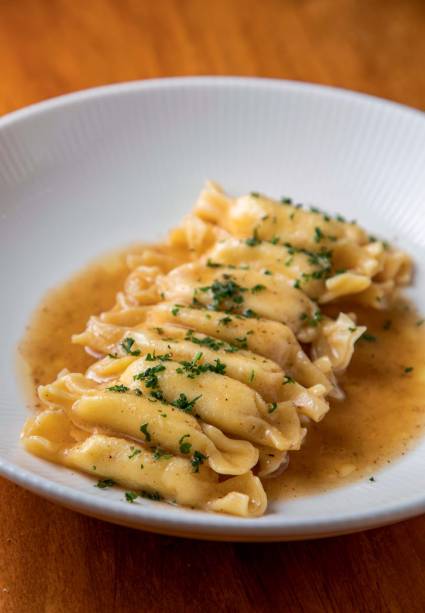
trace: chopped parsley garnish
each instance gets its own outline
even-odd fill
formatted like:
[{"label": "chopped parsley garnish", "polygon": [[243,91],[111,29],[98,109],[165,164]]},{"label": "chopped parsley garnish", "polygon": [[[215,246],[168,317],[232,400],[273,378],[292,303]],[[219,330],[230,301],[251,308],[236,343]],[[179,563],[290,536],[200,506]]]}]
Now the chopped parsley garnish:
[{"label": "chopped parsley garnish", "polygon": [[226,364],[222,362],[221,362],[219,358],[216,358],[214,364],[208,364],[208,370],[217,374],[221,374],[224,375],[226,370]]},{"label": "chopped parsley garnish", "polygon": [[140,426],[140,430],[144,435],[146,442],[150,442],[151,440],[151,435],[148,430],[148,423],[146,423]]},{"label": "chopped parsley garnish", "polygon": [[193,472],[198,473],[200,465],[209,457],[207,456],[198,451],[195,451],[192,458],[191,463],[191,464],[193,468]]},{"label": "chopped parsley garnish", "polygon": [[425,323],[425,319],[421,319],[417,321],[416,322],[416,326],[418,326],[418,327],[423,325]]},{"label": "chopped parsley garnish", "polygon": [[223,274],[222,281],[216,280],[209,286],[198,288],[203,292],[211,291],[213,297],[212,308],[215,310],[232,310],[234,307],[243,303],[244,299],[242,294],[247,291],[247,288],[242,287],[237,283],[234,280],[231,275]]},{"label": "chopped parsley garnish", "polygon": [[139,348],[134,350],[132,348],[135,342],[134,338],[128,337],[122,341],[121,345],[125,352],[126,353],[133,356],[139,356],[141,352]]},{"label": "chopped parsley garnish", "polygon": [[195,336],[193,330],[188,330],[185,337],[185,340],[188,340],[200,346],[205,346],[216,351],[222,349],[226,352],[231,353],[238,351],[238,347],[233,344],[227,343],[208,336],[202,337],[200,338]]},{"label": "chopped parsley garnish", "polygon": [[317,327],[317,326],[323,319],[323,315],[318,309],[313,315],[312,317],[309,317],[307,313],[302,313],[300,317],[301,320],[306,322],[306,324],[312,327]]},{"label": "chopped parsley garnish", "polygon": [[377,338],[376,336],[371,334],[366,331],[361,335],[360,339],[369,342],[374,342],[378,339]]},{"label": "chopped parsley garnish", "polygon": [[202,356],[202,352],[198,352],[191,361],[181,361],[180,363],[181,367],[177,368],[176,371],[180,374],[186,374],[187,377],[193,379],[203,373],[208,372],[213,372],[219,374],[225,374],[226,364],[222,363],[219,358],[215,360],[215,364],[205,363],[200,363]]},{"label": "chopped parsley garnish", "polygon": [[141,490],[140,494],[139,495],[144,498],[147,499],[155,501],[159,501],[163,499],[162,495],[158,492],[154,490],[152,491]]},{"label": "chopped parsley garnish", "polygon": [[266,289],[266,286],[265,286],[261,284],[257,284],[251,288],[251,293],[257,293],[262,291]]},{"label": "chopped parsley garnish", "polygon": [[277,404],[278,403],[274,402],[268,405],[268,413],[270,414],[274,412],[277,408]]},{"label": "chopped parsley garnish", "polygon": [[374,482],[377,480],[373,477],[375,476],[371,476],[369,479],[370,482]]},{"label": "chopped parsley garnish", "polygon": [[245,309],[242,313],[243,316],[247,318],[258,318],[258,317],[257,313],[253,310],[249,308],[247,309]]},{"label": "chopped parsley garnish", "polygon": [[132,449],[131,454],[127,457],[130,459],[134,458],[135,457],[142,452],[140,451],[142,450],[135,448],[131,448],[133,447],[129,448]]},{"label": "chopped parsley garnish", "polygon": [[295,382],[295,380],[291,377],[287,375],[286,375],[283,380],[283,385],[290,384],[294,384]]},{"label": "chopped parsley garnish", "polygon": [[149,353],[146,355],[145,360],[148,361],[157,361],[155,360],[164,361],[171,361],[172,359],[172,355],[171,353],[156,355],[155,352],[153,354]]},{"label": "chopped parsley garnish", "polygon": [[263,274],[268,276],[272,276],[273,275],[272,271],[271,271],[267,269],[263,271]]},{"label": "chopped parsley garnish", "polygon": [[207,267],[212,268],[219,268],[223,266],[223,264],[215,262],[211,261],[213,260],[208,259],[207,262]]},{"label": "chopped parsley garnish", "polygon": [[133,376],[133,380],[143,380],[147,388],[156,388],[158,385],[158,380],[157,373],[164,371],[166,369],[163,364],[159,364],[153,367],[150,367],[144,371]]},{"label": "chopped parsley garnish", "polygon": [[346,222],[346,220],[342,215],[338,214],[337,214],[335,218],[338,221],[344,223]]},{"label": "chopped parsley garnish", "polygon": [[250,247],[253,247],[258,245],[262,242],[260,238],[259,240],[257,229],[254,229],[253,236],[245,240],[245,244]]},{"label": "chopped parsley garnish", "polygon": [[253,382],[253,381],[255,377],[255,371],[253,370],[251,370],[249,381],[249,382]]},{"label": "chopped parsley garnish", "polygon": [[322,231],[319,227],[315,227],[314,241],[318,243],[319,242],[324,238],[324,235]]},{"label": "chopped parsley garnish", "polygon": [[163,450],[159,447],[157,447],[154,452],[153,455],[153,459],[156,461],[163,459],[164,460],[172,459],[173,455]]},{"label": "chopped parsley garnish", "polygon": [[248,347],[247,340],[247,336],[243,336],[245,337],[236,337],[233,341],[233,342],[235,346],[230,349],[225,349],[226,352],[233,352],[238,350],[239,349],[247,349]]},{"label": "chopped parsley garnish", "polygon": [[164,404],[166,404],[166,400],[161,390],[159,389],[155,389],[150,392],[151,399],[150,397],[149,400],[153,399],[155,399],[151,401],[159,401]]},{"label": "chopped parsley garnish", "polygon": [[260,197],[260,196],[259,192],[250,192],[250,196],[256,198]]},{"label": "chopped parsley garnish", "polygon": [[119,357],[118,354],[116,354],[108,353],[108,357],[110,357],[112,359],[117,359]]},{"label": "chopped parsley garnish", "polygon": [[280,203],[283,204],[289,205],[292,204],[292,198],[288,197],[283,197],[280,199]]},{"label": "chopped parsley garnish", "polygon": [[131,491],[127,491],[126,493],[125,491],[125,498],[127,502],[132,503],[137,499],[138,495],[137,493]]},{"label": "chopped parsley garnish", "polygon": [[414,369],[415,368],[410,366],[408,367],[404,367],[404,368],[403,372],[407,374],[412,372]]},{"label": "chopped parsley garnish", "polygon": [[186,441],[185,440],[185,439],[190,437],[190,434],[184,434],[179,440],[179,449],[182,454],[189,454],[192,447],[192,444]]},{"label": "chopped parsley garnish", "polygon": [[100,489],[105,489],[111,487],[115,485],[115,481],[111,479],[102,479],[104,480],[99,480],[95,485],[95,487],[97,487]]},{"label": "chopped parsley garnish", "polygon": [[233,321],[231,317],[227,316],[225,316],[219,320],[219,324],[225,325],[225,326],[229,324]]},{"label": "chopped parsley garnish", "polygon": [[177,316],[180,310],[181,306],[182,305],[174,305],[174,306],[171,310],[171,312],[173,316]]},{"label": "chopped parsley garnish", "polygon": [[196,402],[203,395],[199,395],[191,400],[190,401],[184,393],[180,393],[178,398],[171,402],[171,405],[187,413],[191,413],[193,409]]},{"label": "chopped parsley garnish", "polygon": [[107,391],[110,391],[120,393],[124,393],[128,391],[129,391],[129,387],[126,386],[121,384],[117,384],[110,387],[106,388]]}]

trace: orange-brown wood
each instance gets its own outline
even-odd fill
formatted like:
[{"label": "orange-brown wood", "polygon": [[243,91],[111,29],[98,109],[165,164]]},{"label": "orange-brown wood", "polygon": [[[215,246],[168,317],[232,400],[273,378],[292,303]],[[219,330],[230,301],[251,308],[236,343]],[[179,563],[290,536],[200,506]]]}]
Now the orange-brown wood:
[{"label": "orange-brown wood", "polygon": [[[0,0],[0,114],[46,98],[95,85],[135,79],[192,74],[253,75],[304,80],[346,87],[396,100],[420,108],[425,109],[425,2],[417,0],[180,0]],[[344,612],[422,612],[425,608],[425,517],[361,534],[313,542],[282,544],[230,544],[198,542],[140,533],[84,517],[47,502],[5,481],[0,479],[0,612],[13,613],[115,611],[177,612],[184,611],[267,612],[271,611]]]}]

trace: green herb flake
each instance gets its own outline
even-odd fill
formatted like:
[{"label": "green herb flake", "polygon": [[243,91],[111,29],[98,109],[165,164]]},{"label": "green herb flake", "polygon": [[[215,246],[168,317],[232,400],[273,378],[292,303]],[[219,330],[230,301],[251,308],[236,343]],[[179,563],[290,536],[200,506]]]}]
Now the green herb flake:
[{"label": "green herb flake", "polygon": [[213,260],[208,259],[207,262],[207,267],[212,268],[219,268],[223,266],[223,264],[215,262],[211,261]]},{"label": "green herb flake", "polygon": [[315,227],[314,240],[317,243],[321,241],[324,237],[324,235],[322,231],[319,227]]},{"label": "green herb flake", "polygon": [[[128,457],[130,459],[132,459],[137,456],[137,455],[141,453],[141,450],[134,447],[131,453]],[[130,449],[132,449],[131,447]]]},{"label": "green herb flake", "polygon": [[193,472],[198,473],[200,465],[209,457],[203,454],[199,451],[195,451],[192,458],[191,463],[191,464],[193,468]]},{"label": "green herb flake", "polygon": [[303,312],[300,316],[300,320],[305,321],[308,326],[315,327],[323,320],[323,315],[318,309],[317,312],[316,310],[312,316],[313,317],[309,317],[307,313]]},{"label": "green herb flake", "polygon": [[104,480],[99,480],[95,485],[95,487],[97,487],[100,489],[105,489],[114,486],[116,482],[114,480],[110,479],[102,479]]},{"label": "green herb flake", "polygon": [[258,198],[260,197],[260,193],[258,192],[253,191],[255,192],[250,192],[250,196],[254,198]]},{"label": "green herb flake", "polygon": [[135,375],[133,377],[134,380],[143,380],[147,388],[151,388],[153,389],[157,387],[159,382],[157,374],[165,370],[165,366],[163,364],[159,364],[152,367],[147,368],[146,370]]},{"label": "green herb flake", "polygon": [[180,393],[178,398],[171,402],[171,405],[187,413],[192,413],[192,411],[196,402],[203,395],[199,395],[191,400],[190,401],[184,393]]},{"label": "green herb flake", "polygon": [[140,349],[133,350],[132,348],[135,342],[134,338],[128,337],[121,342],[121,345],[124,350],[128,355],[135,356],[139,356],[141,352]]},{"label": "green herb flake", "polygon": [[295,380],[290,376],[286,375],[285,376],[283,380],[283,385],[290,384],[295,384]]},{"label": "green herb flake", "polygon": [[172,359],[172,355],[171,353],[163,354],[156,355],[155,352],[153,354],[149,353],[146,355],[145,360],[148,361],[157,361],[155,360],[164,361],[171,361]]},{"label": "green herb flake", "polygon": [[266,289],[266,286],[265,286],[261,284],[257,284],[251,288],[251,293],[258,293]]},{"label": "green herb flake", "polygon": [[137,493],[131,491],[127,491],[126,493],[125,491],[125,498],[127,502],[132,503],[137,499],[138,495]]},{"label": "green herb flake", "polygon": [[258,234],[258,230],[256,229],[254,229],[253,236],[245,240],[245,244],[250,247],[253,247],[258,245],[262,243],[261,239],[259,239]]},{"label": "green herb flake", "polygon": [[119,393],[124,393],[129,391],[129,387],[126,386],[121,384],[117,384],[107,388],[105,389],[108,391]]},{"label": "green herb flake", "polygon": [[414,367],[408,366],[409,367],[404,367],[403,371],[406,375],[407,374],[411,373],[414,369]]},{"label": "green herb flake", "polygon": [[146,442],[150,442],[151,440],[151,435],[148,430],[148,423],[147,423],[140,425],[140,430],[144,435]]},{"label": "green herb flake", "polygon": [[186,441],[185,440],[185,439],[190,437],[190,434],[184,434],[179,440],[179,449],[182,454],[189,454],[192,447],[192,444]]},{"label": "green herb flake", "polygon": [[226,326],[232,322],[233,321],[231,317],[227,316],[225,316],[219,320],[219,324],[225,325]]},{"label": "green herb flake", "polygon": [[245,309],[242,313],[243,316],[247,318],[258,318],[258,317],[257,313],[253,310],[249,308],[247,309]]},{"label": "green herb flake", "polygon": [[277,404],[278,403],[274,402],[268,405],[268,413],[270,414],[274,412],[277,408]]},{"label": "green herb flake", "polygon": [[369,342],[373,342],[377,341],[377,337],[376,336],[371,334],[366,331],[365,331],[360,338],[362,340]]},{"label": "green herb flake", "polygon": [[155,490],[149,491],[145,490],[141,490],[140,494],[140,497],[150,500],[155,501],[159,501],[163,499],[162,495],[157,491]]},{"label": "green herb flake", "polygon": [[232,311],[235,307],[244,302],[243,293],[247,291],[247,288],[242,287],[228,274],[223,274],[221,281],[217,279],[212,283],[212,285],[199,288],[201,292],[211,291],[213,297],[212,308],[217,311],[221,310]]},{"label": "green herb flake", "polygon": [[173,456],[169,453],[163,450],[159,447],[157,447],[153,453],[153,457],[154,461],[165,460],[171,459]]},{"label": "green herb flake", "polygon": [[417,323],[415,325],[419,327],[423,325],[425,323],[425,319],[421,319],[415,322]]}]

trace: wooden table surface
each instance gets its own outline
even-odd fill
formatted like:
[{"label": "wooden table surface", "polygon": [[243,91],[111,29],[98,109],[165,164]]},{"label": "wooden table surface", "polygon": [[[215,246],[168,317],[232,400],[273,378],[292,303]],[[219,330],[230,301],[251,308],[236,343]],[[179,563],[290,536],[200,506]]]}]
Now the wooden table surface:
[{"label": "wooden table surface", "polygon": [[[107,0],[0,0],[0,114],[46,98],[96,85],[120,81],[166,76],[204,74],[256,75],[311,81],[356,89],[425,109],[425,0]],[[425,611],[425,517],[364,533],[326,540],[285,544],[226,544],[190,541],[141,533],[94,520],[55,506],[5,481],[0,479],[0,611],[13,613],[115,611],[178,612],[241,611],[409,612]]]}]

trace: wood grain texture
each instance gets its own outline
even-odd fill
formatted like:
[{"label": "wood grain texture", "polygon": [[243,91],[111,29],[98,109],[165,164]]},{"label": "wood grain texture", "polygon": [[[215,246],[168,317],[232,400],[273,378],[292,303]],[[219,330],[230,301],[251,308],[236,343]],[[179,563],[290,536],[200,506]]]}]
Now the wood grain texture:
[{"label": "wood grain texture", "polygon": [[[202,74],[236,74],[298,79],[346,87],[396,100],[420,108],[425,109],[425,2],[419,0],[203,0],[0,0],[0,114],[46,98],[95,85],[127,80],[166,76]],[[184,611],[267,612],[271,611],[342,612],[421,612],[425,610],[425,518],[418,518],[395,526],[351,536],[313,542],[265,545],[205,543],[140,533],[87,518],[48,503],[4,480],[0,480],[0,611],[13,613],[113,611],[179,612]]]}]

